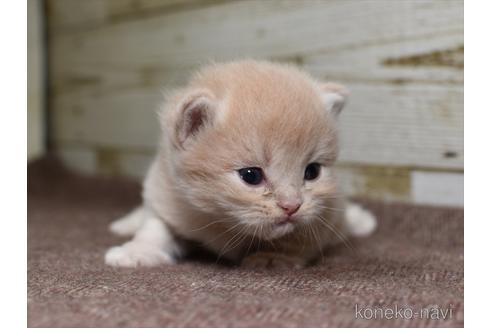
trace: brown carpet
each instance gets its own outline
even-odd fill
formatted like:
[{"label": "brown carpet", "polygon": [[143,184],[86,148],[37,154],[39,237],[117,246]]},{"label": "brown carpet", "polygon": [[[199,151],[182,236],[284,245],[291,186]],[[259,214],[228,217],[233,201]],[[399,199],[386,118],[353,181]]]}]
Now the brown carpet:
[{"label": "brown carpet", "polygon": [[[28,325],[32,327],[331,327],[463,327],[463,210],[370,202],[363,203],[379,217],[380,227],[374,236],[357,242],[361,254],[357,256],[341,246],[326,256],[322,264],[299,271],[276,272],[248,270],[195,260],[176,265],[147,269],[115,269],[103,265],[103,254],[108,247],[123,242],[106,231],[108,223],[129,210],[139,202],[139,184],[128,180],[76,176],[65,171],[52,160],[43,160],[28,167]],[[436,308],[449,311],[447,319],[436,319]],[[382,309],[386,309],[386,319],[381,319]],[[395,312],[388,317],[390,309]]]}]

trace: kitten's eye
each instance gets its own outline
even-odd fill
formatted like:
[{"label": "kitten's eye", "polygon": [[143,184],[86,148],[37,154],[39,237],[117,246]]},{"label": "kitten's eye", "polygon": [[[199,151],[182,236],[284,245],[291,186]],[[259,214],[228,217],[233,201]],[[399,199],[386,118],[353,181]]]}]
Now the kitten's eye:
[{"label": "kitten's eye", "polygon": [[305,180],[312,180],[316,179],[319,175],[320,171],[320,164],[316,163],[311,163],[306,167],[304,177]]},{"label": "kitten's eye", "polygon": [[247,183],[251,185],[258,185],[263,181],[264,177],[262,169],[257,167],[251,167],[247,168],[239,169],[238,172],[241,178]]}]

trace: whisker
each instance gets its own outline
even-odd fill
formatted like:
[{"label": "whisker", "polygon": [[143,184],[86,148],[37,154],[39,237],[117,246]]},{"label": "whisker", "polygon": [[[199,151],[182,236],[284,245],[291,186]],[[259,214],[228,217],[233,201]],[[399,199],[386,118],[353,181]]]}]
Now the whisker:
[{"label": "whisker", "polygon": [[218,223],[230,222],[232,220],[226,219],[222,220],[216,220],[207,224],[196,229],[190,230],[192,232],[199,231],[211,226]]},{"label": "whisker", "polygon": [[296,235],[295,233],[296,241],[299,245],[302,241],[301,237],[298,232]]},{"label": "whisker", "polygon": [[[216,263],[217,263],[224,254],[232,249],[237,246],[237,244],[233,247],[228,249],[229,244],[235,244],[238,239],[239,241],[238,245],[244,238],[245,234],[243,236],[242,233],[248,228],[244,226],[233,236],[233,237],[228,240],[226,244],[222,247],[217,258]],[[237,240],[235,239],[238,238]]]},{"label": "whisker", "polygon": [[241,229],[234,234],[232,238],[230,238],[226,244],[224,244],[223,248],[222,246],[222,250],[227,248],[228,245],[234,241],[232,240],[234,240],[238,237],[239,237],[242,232],[246,229],[246,227],[242,227]]},{"label": "whisker", "polygon": [[360,253],[359,252],[356,248],[346,236],[333,225],[328,221],[327,221],[322,217],[317,215],[314,217],[317,217],[318,221],[333,232],[344,244],[347,247],[353,252],[356,254]]},{"label": "whisker", "polygon": [[312,227],[313,226],[309,226],[313,233],[314,239],[315,239],[319,249],[322,260],[324,260],[323,254],[323,250],[321,244],[321,242],[319,236],[316,232]]},{"label": "whisker", "polygon": [[224,254],[227,252],[232,250],[238,246],[241,245],[244,240],[247,239],[248,235],[249,234],[243,233],[246,231],[241,231],[238,237],[235,241],[230,244],[229,248],[225,250],[223,254]]},{"label": "whisker", "polygon": [[345,198],[345,195],[341,194],[333,194],[329,196],[325,195],[321,195],[319,196],[325,199],[340,199]]},{"label": "whisker", "polygon": [[[259,235],[262,236],[263,236],[263,230],[264,226],[262,225],[260,225],[260,230]],[[256,251],[257,253],[260,247],[260,243],[257,243]],[[261,237],[260,238],[261,240]],[[270,242],[271,244],[271,241]]]},{"label": "whisker", "polygon": [[256,233],[258,229],[258,224],[255,228],[254,232],[249,245],[247,249],[246,254],[248,254],[251,247],[253,243],[254,239],[256,235]]},{"label": "whisker", "polygon": [[338,208],[330,207],[322,205],[317,205],[317,207],[324,209],[330,210],[333,211],[341,212],[345,212],[346,209],[344,208]]},{"label": "whisker", "polygon": [[272,240],[269,239],[268,241],[271,246],[273,247],[274,251],[274,252],[278,252],[278,251],[275,244]]},{"label": "whisker", "polygon": [[[307,237],[306,232],[307,229],[305,225],[301,225],[301,231],[304,239],[308,238]],[[306,243],[303,243],[302,249],[302,253],[305,249],[306,245]]]},{"label": "whisker", "polygon": [[205,245],[209,245],[213,242],[215,241],[223,235],[230,231],[234,230],[237,227],[243,223],[239,222],[237,223],[231,227],[224,231],[218,235],[213,239],[207,242]]},{"label": "whisker", "polygon": [[231,250],[239,246],[243,243],[243,241],[247,240],[248,236],[251,236],[245,231],[244,231],[241,239],[229,249]]},{"label": "whisker", "polygon": [[313,239],[318,247],[320,251],[321,252],[322,252],[321,247],[314,230],[312,226],[310,225],[308,226],[310,234],[312,235]]}]

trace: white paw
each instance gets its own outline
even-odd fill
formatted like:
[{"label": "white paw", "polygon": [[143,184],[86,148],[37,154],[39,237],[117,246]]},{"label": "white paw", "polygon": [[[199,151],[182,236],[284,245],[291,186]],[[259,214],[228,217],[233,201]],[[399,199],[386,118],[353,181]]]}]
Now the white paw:
[{"label": "white paw", "polygon": [[139,207],[131,212],[125,216],[115,221],[110,224],[109,229],[112,233],[121,236],[133,236],[138,230],[142,225],[146,217],[145,211],[143,207]]},{"label": "white paw", "polygon": [[129,225],[128,222],[122,221],[121,219],[116,221],[115,221],[110,224],[109,229],[113,234],[120,236],[132,236],[135,232],[137,230],[133,225]]},{"label": "white paw", "polygon": [[351,235],[358,237],[362,237],[370,235],[376,228],[377,224],[376,219],[372,213],[358,205],[354,204],[348,204],[346,211],[346,219],[347,227]]},{"label": "white paw", "polygon": [[173,264],[175,261],[172,256],[154,245],[145,243],[131,241],[121,246],[112,247],[105,253],[105,263],[110,266],[121,267],[154,266],[165,264]]}]

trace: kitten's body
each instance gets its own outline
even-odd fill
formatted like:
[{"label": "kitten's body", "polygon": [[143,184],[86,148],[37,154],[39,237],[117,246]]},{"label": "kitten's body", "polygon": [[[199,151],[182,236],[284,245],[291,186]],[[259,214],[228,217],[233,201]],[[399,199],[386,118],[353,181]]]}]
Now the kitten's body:
[{"label": "kitten's body", "polygon": [[[187,240],[197,242],[221,257],[251,265],[278,265],[301,266],[318,257],[327,245],[338,242],[350,235],[366,235],[374,229],[375,221],[371,214],[356,205],[349,205],[348,210],[340,196],[332,172],[332,167],[337,155],[336,116],[341,109],[346,96],[345,90],[339,85],[318,83],[293,67],[254,61],[244,61],[208,67],[195,76],[188,87],[175,94],[167,102],[161,116],[164,135],[161,146],[145,180],[142,206],[111,225],[111,231],[121,235],[135,235],[133,240],[121,246],[110,249],[106,255],[106,263],[117,266],[157,265],[163,263],[171,263],[186,252],[188,245]],[[264,179],[256,186],[242,181],[238,171],[244,168],[257,168]],[[307,181],[304,168],[311,163],[319,166],[319,176]]]}]

